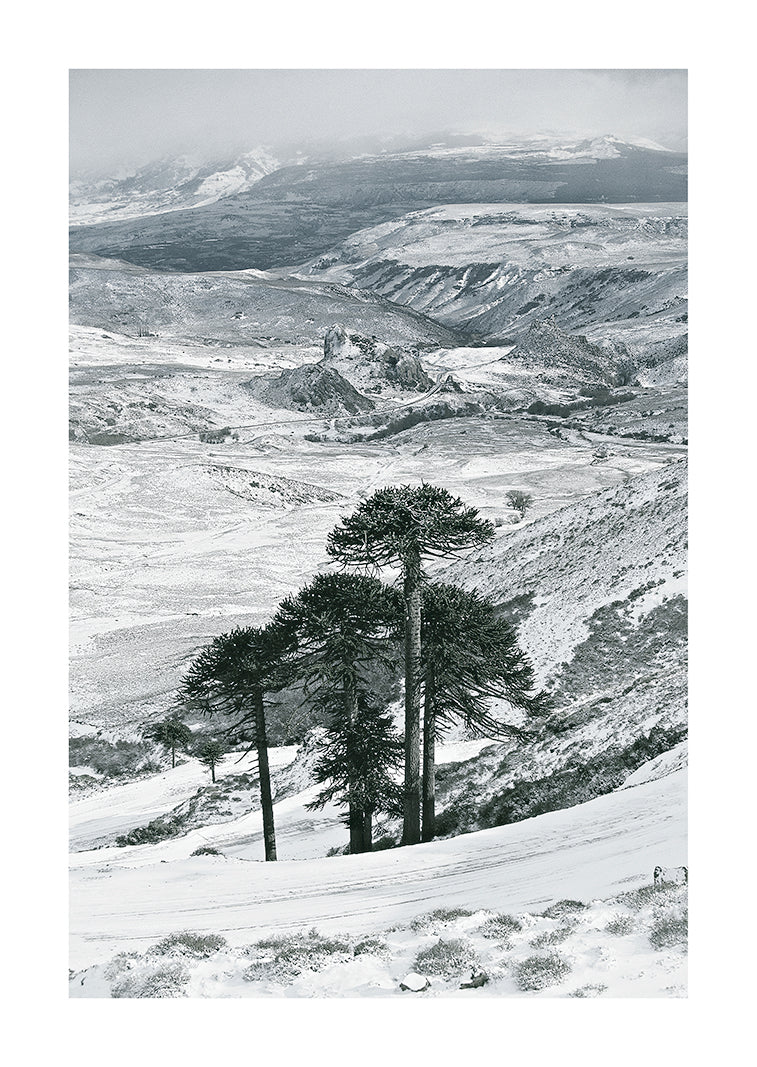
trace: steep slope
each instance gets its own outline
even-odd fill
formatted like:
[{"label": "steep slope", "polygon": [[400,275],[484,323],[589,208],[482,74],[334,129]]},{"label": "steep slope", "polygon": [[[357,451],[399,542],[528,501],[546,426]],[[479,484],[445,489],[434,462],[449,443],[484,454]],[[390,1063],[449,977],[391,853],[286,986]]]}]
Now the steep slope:
[{"label": "steep slope", "polygon": [[606,342],[602,345],[591,344],[585,336],[570,334],[560,329],[554,319],[534,320],[528,330],[519,337],[515,346],[508,356],[509,360],[531,367],[539,367],[544,371],[567,372],[577,384],[595,384],[600,383],[612,386],[625,385],[636,378],[636,367],[625,345]]},{"label": "steep slope", "polygon": [[509,338],[537,320],[552,316],[565,331],[586,333],[592,341],[610,338],[627,344],[635,356],[641,356],[660,343],[686,334],[687,258],[687,212],[684,203],[619,205],[458,205],[413,212],[402,218],[355,233],[341,245],[307,265],[301,273],[351,285],[384,296],[480,338]]},{"label": "steep slope", "polygon": [[[553,708],[541,738],[526,745],[493,746],[474,760],[440,776],[439,796],[447,814],[441,819],[442,832],[455,832],[525,817],[532,812],[570,805],[613,788],[645,759],[677,744],[686,734],[686,461],[678,461],[553,513],[483,550],[469,564],[452,566],[444,576],[475,587],[492,598],[506,617],[519,627],[520,643],[532,658],[540,682],[551,696]],[[501,714],[513,716],[503,705]]]}]

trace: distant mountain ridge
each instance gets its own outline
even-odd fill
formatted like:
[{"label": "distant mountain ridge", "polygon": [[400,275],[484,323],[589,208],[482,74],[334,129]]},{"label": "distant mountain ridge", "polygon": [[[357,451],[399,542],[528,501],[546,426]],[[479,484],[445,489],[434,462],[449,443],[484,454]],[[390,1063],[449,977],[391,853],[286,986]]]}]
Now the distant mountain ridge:
[{"label": "distant mountain ridge", "polygon": [[571,144],[446,146],[362,156],[344,161],[315,161],[273,169],[236,192],[219,198],[202,184],[186,187],[192,201],[187,210],[162,209],[160,214],[77,225],[71,232],[71,249],[120,259],[163,270],[206,270],[267,269],[298,264],[324,253],[359,229],[439,204],[482,203],[588,203],[681,202],[687,198],[686,155],[605,138]]},{"label": "distant mountain ridge", "polygon": [[232,159],[210,163],[197,161],[187,156],[159,160],[112,178],[80,176],[71,181],[69,189],[69,207],[71,226],[79,226],[138,218],[145,216],[206,206],[224,197],[250,189],[256,182],[281,166],[281,161],[265,147],[258,147]]}]

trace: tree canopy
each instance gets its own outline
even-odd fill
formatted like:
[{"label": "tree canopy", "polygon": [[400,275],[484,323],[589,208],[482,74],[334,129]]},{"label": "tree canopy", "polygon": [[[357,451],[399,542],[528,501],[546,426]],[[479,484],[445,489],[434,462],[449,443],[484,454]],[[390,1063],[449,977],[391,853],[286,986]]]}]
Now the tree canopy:
[{"label": "tree canopy", "polygon": [[468,506],[445,489],[424,483],[420,486],[388,486],[377,491],[361,503],[353,514],[347,517],[328,535],[327,548],[329,555],[341,564],[379,568],[399,564],[415,556],[448,556],[460,550],[486,543],[494,537],[493,523],[479,517],[477,509]]},{"label": "tree canopy", "polygon": [[497,740],[515,736],[522,739],[528,731],[495,718],[490,712],[488,697],[502,697],[514,708],[534,714],[543,708],[544,695],[534,692],[535,680],[532,665],[519,646],[515,629],[499,616],[492,602],[475,591],[469,591],[452,584],[430,582],[423,587],[422,646],[422,662],[427,674],[431,668],[434,680],[435,713],[440,726],[461,722],[473,733]]},{"label": "tree canopy", "polygon": [[191,730],[178,714],[173,714],[157,722],[148,724],[143,731],[143,736],[148,740],[154,741],[162,745],[166,750],[171,752],[172,760],[172,767],[175,767],[175,757],[177,749],[186,749],[192,740],[193,735]]}]

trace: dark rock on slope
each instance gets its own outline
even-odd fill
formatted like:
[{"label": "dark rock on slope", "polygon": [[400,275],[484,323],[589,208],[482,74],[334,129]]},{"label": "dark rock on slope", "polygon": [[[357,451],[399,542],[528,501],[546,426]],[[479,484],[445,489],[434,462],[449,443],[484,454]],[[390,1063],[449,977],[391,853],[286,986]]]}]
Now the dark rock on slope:
[{"label": "dark rock on slope", "polygon": [[265,387],[261,394],[262,398],[273,407],[282,407],[302,411],[312,411],[326,415],[358,414],[371,411],[375,408],[374,402],[360,393],[338,371],[320,363],[306,365],[283,371],[280,377]]},{"label": "dark rock on slope", "polygon": [[637,369],[633,359],[625,345],[620,342],[592,343],[585,336],[572,334],[562,329],[551,318],[534,322],[508,355],[507,359],[523,361],[527,364],[571,371],[579,383],[601,383],[612,386],[625,385],[633,382]]}]

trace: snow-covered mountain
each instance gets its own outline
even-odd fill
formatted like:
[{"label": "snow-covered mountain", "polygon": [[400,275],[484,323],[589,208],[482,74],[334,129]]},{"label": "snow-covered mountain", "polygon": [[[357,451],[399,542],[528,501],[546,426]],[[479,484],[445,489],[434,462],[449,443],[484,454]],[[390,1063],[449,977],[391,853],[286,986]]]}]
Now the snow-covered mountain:
[{"label": "snow-covered mountain", "polygon": [[[122,219],[75,227],[71,233],[71,250],[118,258],[161,269],[200,270],[265,269],[299,264],[329,251],[354,232],[439,204],[470,204],[555,203],[568,204],[681,202],[686,199],[686,155],[602,139],[568,144],[488,144],[460,147],[435,147],[362,156],[346,160],[310,160],[294,166],[281,166],[242,191],[185,211],[174,210],[146,218]],[[193,206],[197,201],[195,187],[190,188]]]},{"label": "snow-covered mountain", "polygon": [[69,211],[71,225],[75,227],[111,221],[132,219],[179,210],[207,206],[224,197],[250,189],[255,183],[282,165],[269,149],[261,145],[231,160],[213,162],[201,161],[188,156],[166,158],[113,177],[80,175],[72,180],[69,187]]}]

